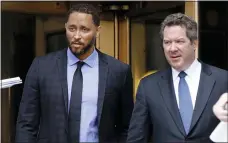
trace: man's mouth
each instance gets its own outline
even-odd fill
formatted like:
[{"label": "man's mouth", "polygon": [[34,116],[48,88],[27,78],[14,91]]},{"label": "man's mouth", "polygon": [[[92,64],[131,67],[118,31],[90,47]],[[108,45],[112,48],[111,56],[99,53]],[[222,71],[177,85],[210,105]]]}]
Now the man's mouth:
[{"label": "man's mouth", "polygon": [[71,44],[75,45],[82,45],[82,43],[74,42],[74,43]]},{"label": "man's mouth", "polygon": [[170,56],[172,60],[173,59],[176,59],[182,56]]}]

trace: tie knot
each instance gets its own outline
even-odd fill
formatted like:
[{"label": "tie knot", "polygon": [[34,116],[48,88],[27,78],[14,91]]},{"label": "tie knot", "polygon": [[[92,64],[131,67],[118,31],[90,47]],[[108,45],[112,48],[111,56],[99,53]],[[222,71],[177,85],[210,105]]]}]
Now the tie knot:
[{"label": "tie knot", "polygon": [[187,74],[183,71],[181,71],[178,76],[181,78],[185,78],[185,77]]},{"label": "tie knot", "polygon": [[77,68],[81,69],[81,68],[84,64],[84,62],[82,61],[78,61],[77,64]]}]

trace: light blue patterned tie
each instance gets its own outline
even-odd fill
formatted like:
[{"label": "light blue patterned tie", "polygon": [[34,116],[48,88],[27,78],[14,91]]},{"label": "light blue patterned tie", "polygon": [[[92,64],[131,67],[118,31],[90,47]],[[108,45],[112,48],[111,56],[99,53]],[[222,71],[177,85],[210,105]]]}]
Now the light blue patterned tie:
[{"label": "light blue patterned tie", "polygon": [[180,80],[179,82],[179,86],[178,90],[179,94],[179,109],[182,120],[185,130],[186,134],[188,134],[191,123],[192,116],[193,112],[193,108],[190,92],[188,86],[188,85],[185,79],[186,73],[182,71],[182,72],[179,73]]}]

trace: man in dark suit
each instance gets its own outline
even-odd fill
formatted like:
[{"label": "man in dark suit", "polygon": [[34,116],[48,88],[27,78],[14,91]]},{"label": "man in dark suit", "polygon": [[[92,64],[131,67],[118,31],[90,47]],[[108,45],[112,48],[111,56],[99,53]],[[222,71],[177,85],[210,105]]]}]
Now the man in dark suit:
[{"label": "man in dark suit", "polygon": [[23,94],[20,106],[16,129],[16,143],[32,143],[36,142],[43,143],[64,143],[87,142],[121,142],[126,141],[127,132],[133,108],[133,101],[132,76],[130,67],[112,57],[102,53],[94,47],[95,39],[100,27],[100,21],[97,10],[92,5],[84,4],[78,4],[70,9],[68,14],[67,21],[65,25],[67,38],[69,43],[69,48],[49,54],[46,56],[35,58],[28,72],[25,82]]},{"label": "man in dark suit", "polygon": [[166,17],[161,26],[161,30],[160,32],[165,56],[170,66],[167,70],[161,71],[143,78],[140,82],[136,96],[136,100],[130,124],[127,142],[132,143],[142,143],[151,141],[155,143],[170,142],[190,142],[195,143],[210,142],[209,137],[211,133],[219,122],[219,121],[213,114],[212,107],[223,93],[227,91],[228,79],[228,72],[224,70],[211,66],[199,61],[195,57],[195,51],[198,46],[197,27],[197,23],[189,17],[180,13],[172,14]]}]

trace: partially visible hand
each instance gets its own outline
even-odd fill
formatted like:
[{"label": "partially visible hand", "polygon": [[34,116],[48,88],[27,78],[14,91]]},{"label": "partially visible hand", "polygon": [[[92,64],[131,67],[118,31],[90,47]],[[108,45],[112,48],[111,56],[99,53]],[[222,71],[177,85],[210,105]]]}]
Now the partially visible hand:
[{"label": "partially visible hand", "polygon": [[218,101],[216,103],[213,107],[213,111],[215,115],[219,120],[224,122],[228,122],[228,93],[223,93],[225,94],[222,94]]}]

